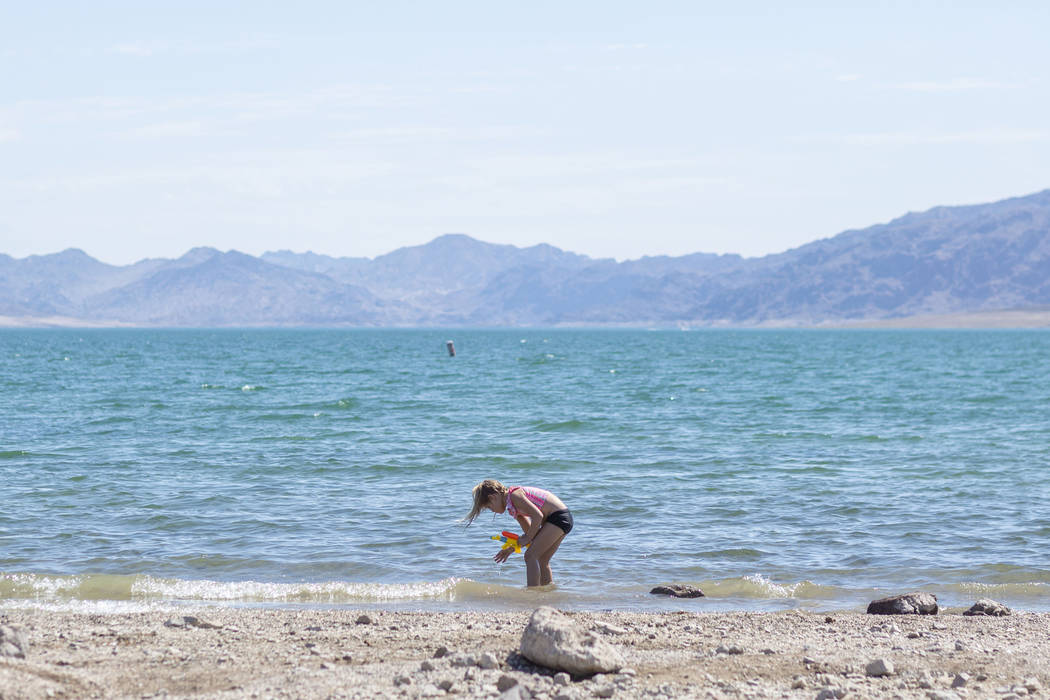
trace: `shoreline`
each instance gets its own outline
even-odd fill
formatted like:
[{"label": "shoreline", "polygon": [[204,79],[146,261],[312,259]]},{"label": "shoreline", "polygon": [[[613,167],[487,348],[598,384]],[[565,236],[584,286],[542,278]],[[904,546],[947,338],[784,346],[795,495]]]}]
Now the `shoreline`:
[{"label": "shoreline", "polygon": [[[36,608],[0,609],[0,625],[19,625],[29,645],[24,660],[0,656],[0,694],[3,698],[164,697],[252,698],[499,697],[502,686],[511,696],[569,700],[596,697],[770,697],[811,698],[845,691],[845,697],[953,698],[1043,694],[1050,685],[1050,613],[1015,612],[1007,617],[967,617],[960,614],[875,616],[854,612],[567,612],[574,622],[620,650],[629,668],[588,678],[556,679],[553,671],[534,666],[518,654],[522,633],[532,612],[416,612],[375,609],[333,610],[196,607],[173,611],[98,613],[55,612]],[[893,675],[873,676],[866,674],[868,663],[881,659],[893,665]]]},{"label": "shoreline", "polygon": [[489,326],[397,325],[329,325],[257,323],[244,325],[230,324],[211,326],[158,325],[108,319],[88,319],[64,316],[0,316],[0,329],[66,329],[71,330],[110,329],[165,330],[413,330],[437,331],[451,329],[480,330],[646,330],[878,330],[1025,330],[1050,328],[1050,308],[1040,307],[919,314],[890,318],[830,319],[820,320],[796,318],[772,319],[748,324],[716,319],[667,321],[589,322],[532,326]]}]

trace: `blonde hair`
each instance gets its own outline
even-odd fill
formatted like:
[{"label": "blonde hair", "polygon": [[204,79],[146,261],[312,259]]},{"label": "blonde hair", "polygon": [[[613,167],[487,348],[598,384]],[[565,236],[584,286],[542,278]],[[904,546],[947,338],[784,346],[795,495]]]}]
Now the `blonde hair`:
[{"label": "blonde hair", "polygon": [[482,510],[488,507],[488,501],[491,496],[498,493],[504,499],[508,491],[507,487],[495,479],[486,479],[473,487],[472,491],[473,501],[472,509],[464,519],[465,526],[469,526],[480,514]]}]

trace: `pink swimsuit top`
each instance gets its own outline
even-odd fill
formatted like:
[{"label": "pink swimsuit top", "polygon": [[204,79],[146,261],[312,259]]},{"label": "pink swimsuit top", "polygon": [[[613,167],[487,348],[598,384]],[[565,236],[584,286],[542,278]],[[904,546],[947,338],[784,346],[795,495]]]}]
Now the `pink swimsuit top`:
[{"label": "pink swimsuit top", "polygon": [[536,487],[516,486],[508,488],[506,502],[506,512],[513,517],[517,517],[520,513],[514,506],[511,499],[511,493],[518,490],[522,490],[527,498],[542,511],[543,505],[552,495],[550,492]]}]

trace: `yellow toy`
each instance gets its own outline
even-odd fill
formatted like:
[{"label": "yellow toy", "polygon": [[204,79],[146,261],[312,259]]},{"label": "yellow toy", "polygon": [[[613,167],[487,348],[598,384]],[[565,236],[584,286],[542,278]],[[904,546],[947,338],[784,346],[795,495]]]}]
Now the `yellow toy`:
[{"label": "yellow toy", "polygon": [[[513,548],[516,553],[522,553],[522,548],[518,543],[518,535],[508,531],[502,531],[500,536],[492,536],[490,539],[499,541],[504,543],[501,549]],[[527,548],[530,545],[526,545]]]}]

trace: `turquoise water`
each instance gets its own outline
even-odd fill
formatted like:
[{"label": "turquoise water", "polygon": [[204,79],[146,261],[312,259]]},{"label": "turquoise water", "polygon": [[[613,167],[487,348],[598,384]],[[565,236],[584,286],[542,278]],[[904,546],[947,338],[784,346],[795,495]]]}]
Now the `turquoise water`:
[{"label": "turquoise water", "polygon": [[[0,606],[142,607],[185,603],[442,607],[528,606],[541,601],[576,608],[861,609],[871,598],[922,587],[954,607],[986,595],[1023,609],[1050,610],[1048,471],[1050,464],[1050,332],[429,330],[290,331],[12,330],[0,332]],[[577,525],[554,559],[555,590],[525,592],[521,561],[496,566],[491,536],[514,523],[487,514],[466,530],[457,521],[469,508],[470,487],[486,476],[552,489],[573,509]],[[669,580],[697,583],[710,595],[702,601],[667,601],[647,594],[649,587]],[[455,340],[458,356],[447,357],[447,339]]]}]

